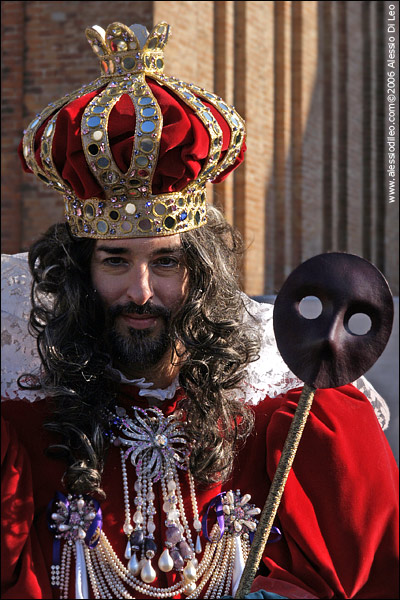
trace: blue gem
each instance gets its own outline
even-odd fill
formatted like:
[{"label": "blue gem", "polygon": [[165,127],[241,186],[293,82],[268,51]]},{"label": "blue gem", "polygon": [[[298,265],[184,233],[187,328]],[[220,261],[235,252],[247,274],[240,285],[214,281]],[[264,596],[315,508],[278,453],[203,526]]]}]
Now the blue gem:
[{"label": "blue gem", "polygon": [[110,229],[110,233],[113,234],[115,234],[115,229]]},{"label": "blue gem", "polygon": [[84,226],[84,231],[87,232],[89,232],[90,231],[90,227],[87,225]]},{"label": "blue gem", "polygon": [[99,202],[98,206],[100,209],[104,207],[104,202]]},{"label": "blue gem", "polygon": [[187,218],[187,214],[186,212],[182,212],[179,217],[180,220],[182,221],[186,219]]},{"label": "blue gem", "polygon": [[148,202],[144,205],[147,207],[151,207],[152,205],[152,203],[150,202]]},{"label": "blue gem", "polygon": [[163,230],[159,227],[157,229],[156,227],[156,232],[159,233]]},{"label": "blue gem", "polygon": [[122,195],[121,197],[120,195],[120,199],[121,201],[125,201],[127,200],[127,196],[126,195]]}]

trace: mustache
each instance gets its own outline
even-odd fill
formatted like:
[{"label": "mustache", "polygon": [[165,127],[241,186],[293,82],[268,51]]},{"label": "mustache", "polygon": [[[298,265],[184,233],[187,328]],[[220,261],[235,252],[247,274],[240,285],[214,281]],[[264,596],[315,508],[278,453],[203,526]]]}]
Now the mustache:
[{"label": "mustache", "polygon": [[108,308],[108,315],[113,322],[118,316],[123,315],[135,314],[138,315],[147,315],[151,316],[162,317],[166,320],[170,318],[171,314],[171,310],[165,307],[154,305],[149,301],[142,305],[138,305],[133,302],[128,303],[123,305],[115,305]]}]

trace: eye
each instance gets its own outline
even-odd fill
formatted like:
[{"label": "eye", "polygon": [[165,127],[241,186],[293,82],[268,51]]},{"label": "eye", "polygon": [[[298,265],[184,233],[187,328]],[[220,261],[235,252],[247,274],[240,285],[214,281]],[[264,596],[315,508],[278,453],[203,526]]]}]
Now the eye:
[{"label": "eye", "polygon": [[123,264],[125,264],[125,260],[121,257],[115,256],[111,257],[109,257],[105,259],[104,258],[103,264],[107,265],[105,266],[110,266],[114,267],[115,266],[119,266]]},{"label": "eye", "polygon": [[163,268],[174,268],[178,267],[179,263],[178,259],[174,257],[166,256],[162,257],[161,257],[154,261],[154,266],[159,266]]}]

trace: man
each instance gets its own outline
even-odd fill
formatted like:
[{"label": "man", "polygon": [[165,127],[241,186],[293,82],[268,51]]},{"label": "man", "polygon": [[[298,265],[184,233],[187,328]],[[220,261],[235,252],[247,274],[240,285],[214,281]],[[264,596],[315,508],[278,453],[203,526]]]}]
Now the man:
[{"label": "man", "polygon": [[[103,77],[45,109],[27,128],[21,150],[28,169],[64,194],[67,223],[53,226],[29,251],[29,264],[33,279],[30,327],[36,338],[42,368],[36,382],[44,399],[31,403],[4,402],[3,473],[3,598],[123,598],[218,598],[236,591],[260,510],[268,492],[300,392],[298,380],[272,385],[274,371],[272,365],[258,367],[272,370],[263,390],[252,388],[250,373],[266,345],[252,303],[240,292],[237,273],[240,239],[217,210],[205,204],[205,181],[218,182],[240,163],[244,149],[244,124],[235,111],[209,92],[162,75],[162,49],[168,37],[168,25],[159,23],[147,37],[141,28],[114,23],[103,33],[99,27],[87,30],[88,39],[99,58]],[[395,596],[397,521],[396,466],[369,400],[350,384],[341,388],[318,391],[264,558],[256,586],[291,598],[387,598]]]}]

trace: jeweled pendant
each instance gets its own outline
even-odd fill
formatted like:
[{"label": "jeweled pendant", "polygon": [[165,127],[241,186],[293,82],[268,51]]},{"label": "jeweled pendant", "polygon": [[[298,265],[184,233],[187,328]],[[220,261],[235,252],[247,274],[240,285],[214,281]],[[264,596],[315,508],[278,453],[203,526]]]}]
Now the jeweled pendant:
[{"label": "jeweled pendant", "polygon": [[124,555],[125,559],[129,560],[130,559],[132,555],[132,551],[130,541],[128,540]]},{"label": "jeweled pendant", "polygon": [[197,573],[195,568],[190,559],[187,563],[186,567],[184,568],[183,573],[185,579],[190,582],[195,581],[197,578]]},{"label": "jeweled pendant", "polygon": [[140,566],[139,568],[139,563],[136,556],[136,553],[134,552],[131,557],[128,564],[128,569],[132,575],[136,576],[139,574]]},{"label": "jeweled pendant", "polygon": [[151,560],[147,558],[146,562],[141,571],[141,578],[143,582],[148,583],[152,583],[156,578],[156,573],[151,564]]},{"label": "jeweled pendant", "polygon": [[165,572],[169,572],[173,569],[174,563],[170,555],[168,548],[166,548],[162,553],[158,561],[158,565],[161,571]]},{"label": "jeweled pendant", "polygon": [[198,535],[196,541],[195,548],[195,552],[196,554],[200,554],[202,551],[202,547],[200,537],[200,535]]}]

